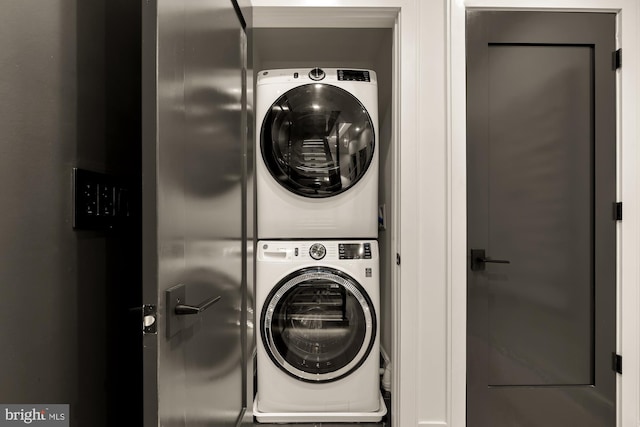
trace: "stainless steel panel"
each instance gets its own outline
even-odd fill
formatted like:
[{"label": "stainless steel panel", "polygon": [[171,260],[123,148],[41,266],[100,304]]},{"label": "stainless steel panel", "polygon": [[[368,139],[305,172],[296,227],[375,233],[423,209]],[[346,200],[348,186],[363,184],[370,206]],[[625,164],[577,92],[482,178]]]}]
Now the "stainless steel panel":
[{"label": "stainless steel panel", "polygon": [[251,25],[251,16],[244,12],[251,7],[245,8],[241,2],[242,10],[248,25],[243,40],[244,53],[243,51],[245,77],[243,90],[245,111],[243,127],[246,131],[244,142],[245,146],[244,151],[245,155],[244,168],[244,207],[245,219],[244,223],[246,241],[244,246],[245,252],[243,259],[245,263],[243,269],[245,273],[244,290],[245,325],[244,332],[244,378],[245,392],[244,405],[247,410],[245,414],[245,422],[253,419],[252,407],[254,392],[254,365],[256,347],[255,338],[255,321],[254,304],[255,288],[254,255],[258,237],[254,233],[256,220],[255,203],[256,198],[254,180],[255,180],[254,133],[253,73]]},{"label": "stainless steel panel", "polygon": [[250,0],[235,0],[238,6],[246,24],[246,29],[247,31],[253,27],[253,7]]},{"label": "stainless steel panel", "polygon": [[[153,384],[154,378],[145,379],[145,389],[149,394],[145,425],[182,426],[208,425],[219,426],[235,425],[243,406],[243,251],[244,241],[243,188],[244,137],[242,30],[231,2],[227,0],[203,0],[190,2],[159,0],[154,4],[146,4],[143,37],[148,49],[156,49],[157,58],[145,51],[143,91],[144,138],[143,157],[144,177],[148,194],[145,198],[145,272],[144,285],[145,301],[158,301],[158,335],[146,338],[150,356],[157,350],[157,388]],[[215,306],[185,322],[185,327],[170,339],[166,339],[165,303],[161,293],[179,283],[184,283],[188,297],[194,303],[219,295],[221,299]],[[157,414],[154,420],[153,393],[157,389]]]}]

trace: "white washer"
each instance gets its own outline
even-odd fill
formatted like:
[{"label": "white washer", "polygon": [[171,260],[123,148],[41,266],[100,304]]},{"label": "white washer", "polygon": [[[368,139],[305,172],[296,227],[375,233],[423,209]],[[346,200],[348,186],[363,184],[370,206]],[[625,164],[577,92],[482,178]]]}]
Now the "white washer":
[{"label": "white washer", "polygon": [[379,421],[386,412],[379,390],[379,257],[377,242],[373,240],[317,241],[258,241],[256,296],[256,313],[259,317],[257,339],[257,394],[253,413],[259,421],[270,422],[319,421]]},{"label": "white washer", "polygon": [[258,239],[329,238],[377,238],[378,222],[377,208],[379,159],[377,86],[376,73],[370,70],[317,68],[266,70],[258,73],[256,98],[257,160],[256,164],[257,191]]}]

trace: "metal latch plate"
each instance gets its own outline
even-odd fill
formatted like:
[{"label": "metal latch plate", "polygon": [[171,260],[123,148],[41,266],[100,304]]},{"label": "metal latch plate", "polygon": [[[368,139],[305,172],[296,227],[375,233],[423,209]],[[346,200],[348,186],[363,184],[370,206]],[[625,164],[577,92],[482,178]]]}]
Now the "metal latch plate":
[{"label": "metal latch plate", "polygon": [[157,334],[157,310],[156,305],[143,305],[142,309],[143,313],[142,319],[143,323],[143,334]]}]

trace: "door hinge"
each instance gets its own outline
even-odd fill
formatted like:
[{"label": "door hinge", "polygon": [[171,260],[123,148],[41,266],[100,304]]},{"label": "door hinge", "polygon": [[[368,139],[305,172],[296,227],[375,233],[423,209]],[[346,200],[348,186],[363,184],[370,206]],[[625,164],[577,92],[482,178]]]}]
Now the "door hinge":
[{"label": "door hinge", "polygon": [[622,202],[616,202],[614,205],[614,220],[619,221],[623,220],[622,219],[622,211],[623,207]]},{"label": "door hinge", "polygon": [[142,305],[142,317],[143,331],[143,335],[150,334],[157,334],[157,309],[156,305]]},{"label": "door hinge", "polygon": [[400,255],[399,253],[396,253],[396,264],[399,266],[401,264],[401,260]]},{"label": "door hinge", "polygon": [[614,70],[620,69],[622,65],[622,49],[620,48],[613,53],[613,60]]},{"label": "door hinge", "polygon": [[622,356],[614,352],[612,354],[612,369],[619,374],[622,374]]}]

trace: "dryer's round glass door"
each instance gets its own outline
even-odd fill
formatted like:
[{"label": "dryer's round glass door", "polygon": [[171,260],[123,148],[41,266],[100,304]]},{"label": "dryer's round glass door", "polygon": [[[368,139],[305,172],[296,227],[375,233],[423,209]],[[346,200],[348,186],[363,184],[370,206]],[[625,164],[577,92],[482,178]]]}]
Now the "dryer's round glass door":
[{"label": "dryer's round glass door", "polygon": [[314,267],[296,271],[279,282],[267,299],[263,308],[261,334],[265,348],[274,363],[287,373],[298,379],[313,382],[329,382],[342,378],[357,369],[369,354],[375,341],[376,319],[371,301],[362,287],[350,276],[340,271],[326,267]]},{"label": "dryer's round glass door", "polygon": [[261,150],[266,167],[277,182],[293,193],[308,197],[317,198],[329,197],[341,193],[354,186],[366,172],[373,158],[375,143],[374,127],[370,116],[359,100],[348,92],[333,85],[319,83],[300,86],[286,92],[273,103],[264,120],[261,132]]}]

